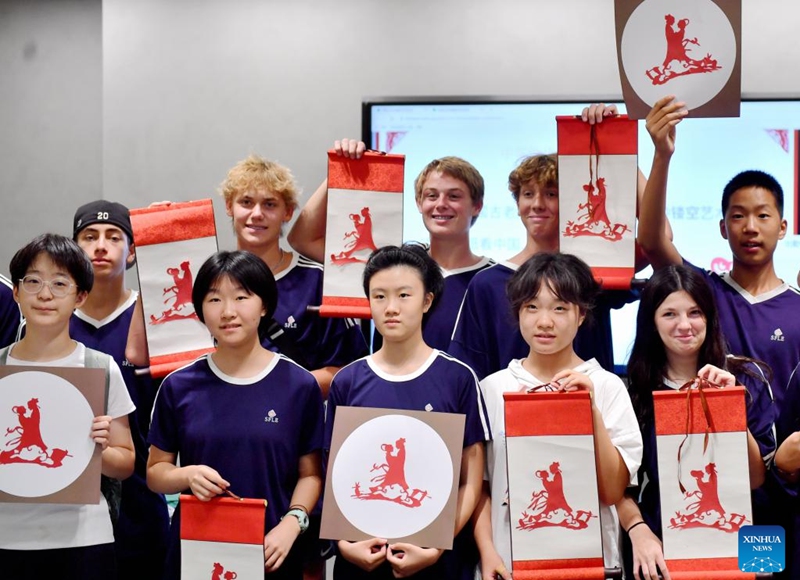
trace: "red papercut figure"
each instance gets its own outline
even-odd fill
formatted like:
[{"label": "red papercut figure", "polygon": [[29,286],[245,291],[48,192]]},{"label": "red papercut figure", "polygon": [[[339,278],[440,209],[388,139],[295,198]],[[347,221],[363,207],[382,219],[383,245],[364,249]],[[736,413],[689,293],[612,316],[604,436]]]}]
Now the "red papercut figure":
[{"label": "red papercut figure", "polygon": [[188,260],[180,263],[180,269],[175,267],[169,268],[165,271],[173,278],[174,285],[170,287],[164,288],[163,293],[166,297],[163,303],[167,304],[171,300],[175,300],[167,310],[163,311],[160,317],[151,314],[150,319],[150,325],[161,324],[174,320],[191,319],[195,319],[199,320],[193,306],[191,298],[193,278],[190,268],[190,264]]},{"label": "red papercut figure", "polygon": [[406,455],[405,438],[399,438],[394,445],[387,443],[381,444],[381,449],[385,455],[385,463],[373,465],[370,472],[383,471],[370,480],[376,484],[369,487],[367,493],[362,491],[360,482],[356,482],[353,487],[354,493],[351,497],[364,500],[378,500],[391,501],[407,507],[415,508],[420,506],[426,497],[430,497],[427,491],[416,488],[410,491],[405,475],[405,465]]},{"label": "red papercut figure", "polygon": [[568,220],[563,235],[571,237],[596,236],[614,242],[619,241],[627,231],[632,231],[626,224],[619,223],[611,224],[606,208],[607,191],[604,177],[598,177],[593,185],[591,175],[589,183],[583,185],[583,189],[587,194],[587,202],[578,205],[578,211],[586,210],[586,214],[579,214],[576,220]]},{"label": "red papercut figure", "polygon": [[41,415],[38,398],[31,398],[27,404],[27,408],[23,406],[15,406],[11,409],[16,413],[19,426],[6,429],[5,437],[17,435],[5,443],[6,448],[0,451],[0,464],[23,463],[31,463],[50,468],[56,468],[61,466],[65,457],[71,457],[66,450],[55,448],[49,451],[41,436]]},{"label": "red papercut figure", "polygon": [[680,19],[675,29],[675,17],[668,13],[665,17],[665,33],[667,46],[665,59],[660,67],[656,66],[645,73],[654,85],[661,85],[676,77],[692,74],[713,72],[722,68],[710,54],[706,54],[702,59],[698,60],[691,57],[689,45],[700,46],[697,38],[686,39],[686,27],[690,22],[689,18]]},{"label": "red papercut figure", "polygon": [[219,563],[214,563],[212,573],[211,580],[235,580],[239,574],[233,571],[225,571],[223,566]]},{"label": "red papercut figure", "polygon": [[518,530],[531,530],[542,527],[562,527],[577,530],[586,528],[590,519],[595,516],[589,511],[582,510],[574,511],[567,501],[563,489],[563,477],[559,462],[553,462],[549,468],[549,472],[545,470],[539,470],[534,473],[541,481],[543,489],[532,493],[530,505],[522,513],[518,523]]},{"label": "red papercut figure", "polygon": [[[350,214],[350,218],[353,222],[355,230],[344,233],[343,240],[347,240],[351,238],[346,245],[346,249],[338,254],[331,254],[331,260],[334,265],[342,265],[350,263],[366,263],[370,253],[378,249],[373,240],[372,219],[368,207],[363,207],[360,214]],[[366,255],[358,256],[354,256],[355,252],[367,250]]]},{"label": "red papercut figure", "polygon": [[703,527],[714,528],[730,533],[737,532],[748,521],[743,514],[734,514],[726,515],[726,511],[721,504],[718,493],[718,474],[715,463],[711,462],[706,465],[704,470],[693,470],[689,472],[695,479],[697,490],[685,492],[685,499],[696,497],[698,499],[688,504],[686,513],[676,512],[676,516],[670,519],[670,529],[682,529]]}]

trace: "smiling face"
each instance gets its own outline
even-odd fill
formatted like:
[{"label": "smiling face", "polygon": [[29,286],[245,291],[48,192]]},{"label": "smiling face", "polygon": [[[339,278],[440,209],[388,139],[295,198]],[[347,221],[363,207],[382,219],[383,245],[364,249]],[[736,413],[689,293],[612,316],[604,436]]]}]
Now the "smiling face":
[{"label": "smiling face", "polygon": [[529,237],[538,243],[558,249],[559,213],[558,187],[554,185],[542,185],[534,178],[520,186],[519,196],[517,201],[518,213],[527,231]]},{"label": "smiling face", "polygon": [[287,205],[285,201],[281,196],[266,189],[261,188],[238,194],[226,203],[227,214],[232,217],[234,230],[236,236],[239,249],[265,249],[278,244],[281,233],[281,227],[291,219],[293,212],[293,208]]},{"label": "smiling face", "polygon": [[787,221],[781,218],[773,193],[761,187],[749,186],[735,191],[731,196],[724,219],[720,221],[720,230],[722,235],[728,242],[734,257],[734,263],[743,266],[761,266],[771,264],[778,241],[786,235]]},{"label": "smiling face", "polygon": [[423,185],[421,194],[416,200],[418,209],[422,215],[424,224],[431,237],[447,237],[468,235],[471,225],[481,210],[481,206],[475,205],[471,198],[470,191],[466,183],[448,174],[438,171],[433,171],[427,177]]},{"label": "smiling face", "polygon": [[536,296],[524,302],[519,311],[519,325],[521,334],[533,353],[540,355],[554,355],[563,353],[567,349],[572,350],[572,344],[580,326],[585,318],[578,305],[561,300],[550,288],[548,284],[544,281]]},{"label": "smiling face", "polygon": [[697,357],[705,340],[707,324],[705,315],[692,297],[686,291],[682,290],[670,294],[657,308],[655,314],[655,325],[668,357],[674,356],[683,357]]},{"label": "smiling face", "polygon": [[266,309],[260,297],[247,291],[237,282],[228,276],[223,276],[214,282],[203,300],[202,309],[204,322],[214,338],[216,339],[218,348],[234,348],[243,346],[248,347],[259,342],[258,330],[262,317],[266,315]]},{"label": "smiling face", "polygon": [[402,265],[384,269],[373,274],[369,282],[369,299],[371,314],[376,327],[386,342],[404,342],[417,337],[422,340],[422,323],[423,315],[431,306],[433,295],[425,292],[424,285],[419,272],[413,267]]},{"label": "smiling face", "polygon": [[[37,293],[32,293],[25,290],[26,284],[16,280],[13,291],[14,296],[26,321],[26,327],[30,330],[37,330],[41,328],[51,328],[58,332],[66,329],[73,312],[85,302],[88,293],[84,291],[78,291],[73,278],[66,269],[59,266],[46,254],[39,254],[27,270],[25,276],[34,276],[45,282]],[[67,292],[65,296],[55,296],[47,283],[54,284],[64,287]]]},{"label": "smiling face", "polygon": [[112,278],[122,276],[129,265],[133,263],[135,256],[133,248],[129,244],[126,234],[117,226],[110,224],[95,223],[83,229],[78,233],[76,241],[91,260],[95,275],[95,279],[102,278]]}]

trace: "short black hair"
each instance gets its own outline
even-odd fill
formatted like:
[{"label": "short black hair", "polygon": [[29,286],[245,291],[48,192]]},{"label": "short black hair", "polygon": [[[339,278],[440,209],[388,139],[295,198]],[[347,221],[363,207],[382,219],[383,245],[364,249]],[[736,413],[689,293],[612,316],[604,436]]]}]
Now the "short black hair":
[{"label": "short black hair", "polygon": [[600,292],[600,285],[596,281],[589,266],[581,259],[571,254],[539,252],[522,264],[507,282],[506,291],[514,318],[518,320],[519,312],[523,305],[537,296],[544,284],[562,301],[577,305],[582,313],[588,317]]},{"label": "short black hair", "polygon": [[408,242],[399,247],[395,246],[386,246],[372,252],[363,272],[363,286],[365,294],[369,298],[369,286],[371,278],[378,272],[396,266],[406,266],[417,270],[423,283],[425,293],[433,293],[433,300],[426,316],[432,312],[439,300],[444,289],[444,278],[438,265],[430,256],[423,245],[413,242]]},{"label": "short black hair", "polygon": [[783,217],[784,203],[784,195],[782,187],[776,179],[771,175],[765,172],[758,170],[747,170],[740,173],[733,177],[724,188],[721,203],[722,215],[725,216],[730,204],[730,198],[735,192],[743,188],[750,187],[758,187],[766,190],[772,193],[775,199],[775,203],[781,217]]},{"label": "short black hair", "polygon": [[35,260],[43,254],[53,261],[57,266],[66,270],[75,282],[78,292],[90,292],[93,286],[94,278],[94,272],[92,264],[85,252],[71,239],[58,234],[46,233],[37,237],[15,253],[10,263],[9,270],[14,285],[18,290],[21,279],[25,276]]},{"label": "short black hair", "polygon": [[261,258],[247,251],[220,251],[210,256],[203,264],[197,273],[192,290],[192,302],[196,313],[201,322],[205,323],[202,309],[203,301],[216,281],[222,278],[227,277],[239,284],[245,291],[260,298],[266,310],[267,314],[261,318],[258,330],[260,339],[265,338],[276,308],[278,297],[277,287],[273,274]]}]

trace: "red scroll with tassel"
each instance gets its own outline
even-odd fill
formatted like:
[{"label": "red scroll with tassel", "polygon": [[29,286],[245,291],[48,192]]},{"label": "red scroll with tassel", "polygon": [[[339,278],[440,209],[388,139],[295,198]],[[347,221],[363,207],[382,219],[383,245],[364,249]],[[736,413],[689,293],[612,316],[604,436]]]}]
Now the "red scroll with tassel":
[{"label": "red scroll with tassel", "polygon": [[738,571],[738,531],[742,526],[752,524],[752,516],[747,445],[745,391],[744,387],[716,388],[706,381],[695,381],[677,391],[661,391],[653,393],[658,454],[664,557],[672,578],[676,580],[703,578],[742,579],[756,577]]},{"label": "red scroll with tassel", "polygon": [[601,123],[590,125],[573,116],[557,116],[558,158],[560,251],[578,256],[588,264],[604,289],[629,289],[635,268],[635,230],[638,171],[637,157],[638,139],[637,123],[623,115],[604,119]]},{"label": "red scroll with tassel", "polygon": [[204,503],[191,495],[180,495],[181,579],[193,580],[201,578],[218,579],[262,579],[264,575],[264,548],[266,500],[217,498]]},{"label": "red scroll with tassel", "polygon": [[379,247],[402,244],[402,196],[404,185],[404,156],[367,152],[360,160],[341,157],[330,151],[328,155],[328,196],[323,291],[323,302],[320,309],[320,316],[370,318],[369,306],[363,290],[362,275],[368,256]]},{"label": "red scroll with tassel", "polygon": [[589,392],[505,393],[505,416],[511,533],[512,573],[515,580],[581,580],[594,579],[601,580],[605,577],[591,407]]},{"label": "red scroll with tassel", "polygon": [[152,377],[162,377],[202,355],[214,350],[213,340],[194,310],[191,298],[194,275],[206,259],[218,250],[212,200],[201,200],[190,202],[130,210],[136,248],[137,263]]}]

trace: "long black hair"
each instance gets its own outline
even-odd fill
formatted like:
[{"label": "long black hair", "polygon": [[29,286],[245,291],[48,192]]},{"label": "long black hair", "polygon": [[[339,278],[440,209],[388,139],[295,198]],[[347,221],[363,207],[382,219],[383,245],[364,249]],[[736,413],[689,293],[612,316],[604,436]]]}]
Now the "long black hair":
[{"label": "long black hair", "polygon": [[[706,335],[698,353],[697,370],[708,364],[727,370],[733,374],[746,373],[760,380],[769,379],[770,372],[764,363],[745,357],[727,357],[728,349],[722,333],[716,304],[712,290],[703,276],[695,269],[682,265],[671,265],[657,271],[648,281],[642,293],[637,318],[636,335],[627,369],[630,396],[641,427],[651,421],[653,412],[652,392],[662,384],[667,368],[666,350],[656,327],[655,320],[656,309],[674,292],[685,291],[699,307],[706,321]],[[754,363],[763,368],[764,375],[754,370],[749,363]]]}]

